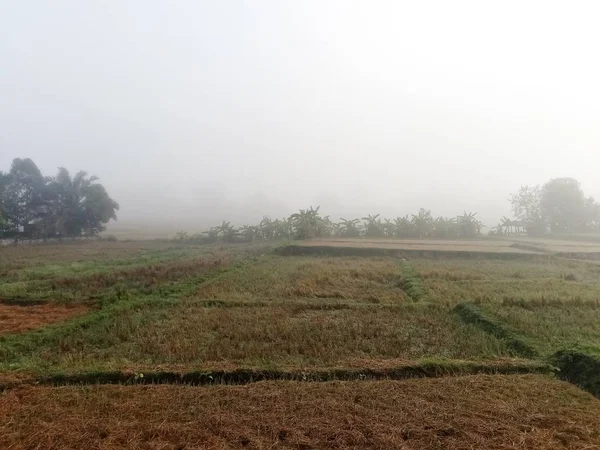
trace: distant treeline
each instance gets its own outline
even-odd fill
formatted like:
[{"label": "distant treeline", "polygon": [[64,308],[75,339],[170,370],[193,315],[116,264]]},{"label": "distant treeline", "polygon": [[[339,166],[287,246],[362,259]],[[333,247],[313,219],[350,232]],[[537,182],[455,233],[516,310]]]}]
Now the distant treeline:
[{"label": "distant treeline", "polygon": [[[305,239],[317,237],[426,238],[445,238],[449,239],[474,238],[481,235],[483,225],[477,218],[477,213],[465,212],[454,217],[433,217],[430,210],[422,208],[415,214],[388,219],[382,219],[379,214],[350,219],[341,218],[339,222],[332,221],[329,216],[322,216],[319,208],[310,207],[285,218],[273,220],[266,215],[259,224],[237,227],[226,221],[202,233],[191,235],[185,232],[178,232],[176,240],[203,242],[242,242],[265,241],[277,239]],[[577,180],[570,178],[551,179],[543,186],[523,186],[509,198],[515,219],[503,217],[498,225],[488,231],[489,236],[521,235],[539,236],[548,233],[579,233],[600,231],[600,205],[591,197],[585,196]]]},{"label": "distant treeline", "polygon": [[433,217],[430,210],[420,209],[416,214],[390,219],[382,219],[379,214],[350,219],[341,218],[339,222],[332,221],[329,216],[321,216],[319,207],[302,210],[286,218],[272,220],[265,216],[262,221],[255,225],[245,225],[239,228],[234,226],[229,222],[223,221],[221,225],[213,227],[204,233],[193,235],[183,232],[177,234],[176,239],[200,242],[242,242],[265,241],[280,239],[305,239],[319,237],[357,237],[422,238],[428,237],[443,238],[472,238],[479,235],[483,226],[474,213],[465,212],[455,217]]},{"label": "distant treeline", "polygon": [[97,235],[111,219],[116,219],[116,212],[119,208],[118,204],[110,197],[103,186],[97,182],[98,178],[93,176],[89,177],[86,172],[80,171],[73,178],[63,166],[54,177],[44,176],[32,159],[15,158],[8,172],[0,172],[0,238],[41,238],[91,236]]},{"label": "distant treeline", "polygon": [[511,208],[516,220],[503,217],[499,225],[491,231],[497,234],[505,234],[514,230],[522,229],[529,235],[542,235],[549,232],[554,233],[583,233],[600,231],[600,205],[591,197],[586,197],[583,192],[578,181],[572,178],[558,178],[552,179],[542,186],[523,186],[515,193],[510,196]]}]

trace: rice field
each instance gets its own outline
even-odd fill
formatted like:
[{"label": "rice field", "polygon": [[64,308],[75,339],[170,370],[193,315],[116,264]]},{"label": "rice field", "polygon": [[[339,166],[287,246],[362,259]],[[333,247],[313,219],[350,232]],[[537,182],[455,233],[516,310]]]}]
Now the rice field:
[{"label": "rice field", "polygon": [[[594,375],[600,348],[600,265],[584,257],[512,247],[516,239],[481,245],[476,241],[416,241],[417,254],[380,253],[382,240],[359,255],[350,247],[309,242],[318,252],[300,254],[262,245],[188,245],[170,242],[84,242],[0,248],[0,392],[0,447],[7,448],[345,448],[591,448],[600,445],[598,430],[600,380]],[[492,248],[504,246],[496,259]]]}]

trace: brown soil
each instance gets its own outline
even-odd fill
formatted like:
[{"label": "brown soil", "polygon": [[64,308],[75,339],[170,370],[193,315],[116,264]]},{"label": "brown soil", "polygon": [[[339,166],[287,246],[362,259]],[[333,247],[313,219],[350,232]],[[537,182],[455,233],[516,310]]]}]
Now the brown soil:
[{"label": "brown soil", "polygon": [[26,306],[16,305],[9,305],[0,303],[0,335],[14,333],[22,332],[40,327],[45,325],[62,321],[74,316],[84,314],[89,309],[82,305],[64,306],[46,304]]},{"label": "brown soil", "polygon": [[102,449],[268,449],[345,449],[356,448],[379,449],[567,449],[600,448],[600,401],[569,384],[539,375],[505,376],[478,375],[468,377],[369,382],[365,381],[314,383],[288,382],[265,382],[242,386],[215,386],[197,387],[180,385],[27,387],[13,389],[0,396],[0,448],[17,449],[70,449],[79,448]]}]

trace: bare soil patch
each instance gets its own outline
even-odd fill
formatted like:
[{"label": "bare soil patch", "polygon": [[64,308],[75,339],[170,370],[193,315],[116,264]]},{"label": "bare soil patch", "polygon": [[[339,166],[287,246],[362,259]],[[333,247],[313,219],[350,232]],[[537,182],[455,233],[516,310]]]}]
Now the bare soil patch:
[{"label": "bare soil patch", "polygon": [[52,304],[42,304],[26,306],[6,304],[0,303],[0,335],[12,333],[17,333],[26,331],[41,327],[45,325],[63,321],[69,318],[86,313],[89,309],[82,305],[65,306]]},{"label": "bare soil patch", "polygon": [[366,381],[316,383],[288,382],[263,382],[245,386],[214,386],[198,387],[181,385],[28,387],[16,388],[0,397],[0,448],[70,449],[74,448],[131,449],[268,449],[346,449],[357,448],[380,449],[549,449],[564,448],[571,449],[600,448],[600,401],[569,384],[540,375],[478,375],[467,377],[374,382]]}]

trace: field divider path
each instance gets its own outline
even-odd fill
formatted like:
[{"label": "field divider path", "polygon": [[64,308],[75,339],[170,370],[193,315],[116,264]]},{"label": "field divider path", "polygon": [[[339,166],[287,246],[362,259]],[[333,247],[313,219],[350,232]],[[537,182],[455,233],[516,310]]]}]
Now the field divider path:
[{"label": "field divider path", "polygon": [[429,300],[425,287],[421,278],[416,271],[406,260],[402,260],[401,265],[401,279],[400,286],[407,296],[415,302],[425,302]]},{"label": "field divider path", "polygon": [[178,372],[172,371],[100,371],[65,374],[61,373],[37,377],[24,378],[17,381],[0,382],[0,392],[21,386],[36,385],[62,386],[69,385],[104,385],[108,384],[129,385],[173,384],[196,385],[244,385],[264,381],[322,382],[341,381],[361,381],[400,380],[418,378],[432,378],[464,376],[482,374],[495,375],[539,374],[553,374],[553,366],[532,362],[483,362],[449,361],[439,363],[429,362],[410,364],[393,368],[377,369],[370,368],[350,369],[331,369],[298,371],[246,369]]},{"label": "field divider path", "polygon": [[538,260],[542,258],[551,258],[555,254],[521,250],[514,248],[510,251],[497,252],[491,251],[458,250],[444,249],[420,249],[377,246],[369,246],[368,241],[364,246],[322,245],[313,244],[307,245],[297,244],[285,245],[275,249],[275,253],[281,256],[324,256],[339,257],[343,256],[376,257],[417,258],[442,260],[447,259],[463,259],[524,260]]},{"label": "field divider path", "polygon": [[528,358],[534,358],[539,356],[538,351],[525,341],[524,337],[509,328],[499,320],[483,310],[473,303],[469,302],[460,303],[454,308],[454,312],[466,323],[474,325],[502,340],[520,356]]},{"label": "field divider path", "polygon": [[466,302],[457,305],[454,310],[465,323],[470,323],[503,340],[516,352],[522,357],[547,361],[557,378],[571,383],[583,389],[600,398],[600,358],[597,350],[591,349],[568,348],[559,350],[542,358],[538,351],[529,344],[524,337],[509,328],[499,320],[472,303]]}]

